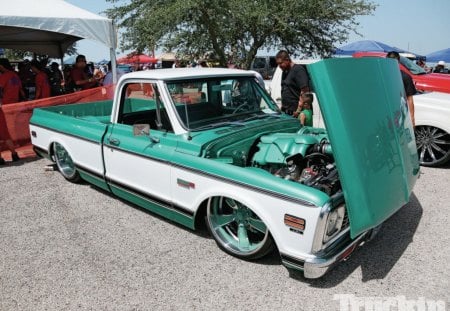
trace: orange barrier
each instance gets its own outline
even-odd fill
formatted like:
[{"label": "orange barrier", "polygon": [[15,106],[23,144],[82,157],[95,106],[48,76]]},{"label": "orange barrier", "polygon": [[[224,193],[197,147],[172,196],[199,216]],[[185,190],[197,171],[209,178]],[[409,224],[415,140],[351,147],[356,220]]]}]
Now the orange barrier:
[{"label": "orange barrier", "polygon": [[[33,152],[33,147],[31,144],[27,144],[29,145],[22,146],[15,149],[21,159],[28,158],[36,157],[36,155],[34,151]],[[2,158],[7,161],[11,161],[12,160],[10,151],[3,151],[5,152],[0,152]]]},{"label": "orange barrier", "polygon": [[[114,85],[109,86],[99,87],[59,96],[36,100],[4,105],[1,106],[5,116],[6,122],[11,139],[16,146],[29,146],[31,141],[29,127],[29,121],[31,117],[33,109],[42,107],[59,105],[77,103],[81,103],[113,99]],[[5,150],[5,146],[0,146],[0,150]]]}]

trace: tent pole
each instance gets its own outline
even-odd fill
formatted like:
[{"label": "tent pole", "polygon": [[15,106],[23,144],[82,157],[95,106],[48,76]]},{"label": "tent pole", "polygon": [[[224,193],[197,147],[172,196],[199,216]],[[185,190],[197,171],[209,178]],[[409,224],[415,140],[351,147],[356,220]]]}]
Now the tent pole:
[{"label": "tent pole", "polygon": [[111,67],[113,78],[113,83],[116,84],[117,82],[117,69],[116,71],[117,66],[116,63],[115,50],[114,48],[110,48],[110,55],[111,63]]},{"label": "tent pole", "polygon": [[59,51],[61,67],[60,72],[61,70],[62,76],[63,81],[60,82],[64,82],[63,90],[65,90],[66,85],[65,82],[66,78],[64,68],[64,60],[63,60],[65,53],[62,48],[61,43],[60,43],[58,47],[59,47]]},{"label": "tent pole", "polygon": [[110,48],[110,55],[111,67],[113,78],[113,83],[116,84],[118,79],[117,74],[116,52],[117,42],[117,29],[115,26],[113,21],[111,21],[112,28],[111,35],[111,39],[113,43],[111,47]]}]

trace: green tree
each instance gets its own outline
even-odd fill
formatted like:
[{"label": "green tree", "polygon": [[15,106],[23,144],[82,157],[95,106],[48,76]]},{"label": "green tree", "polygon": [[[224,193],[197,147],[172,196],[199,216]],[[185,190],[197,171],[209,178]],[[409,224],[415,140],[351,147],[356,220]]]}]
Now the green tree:
[{"label": "green tree", "polygon": [[[123,30],[121,46],[124,49],[132,49],[140,51],[149,50],[159,47],[176,51],[181,54],[200,57],[208,52],[213,52],[223,67],[230,60],[241,63],[244,68],[248,68],[258,51],[262,49],[286,49],[293,55],[315,55],[325,57],[331,54],[335,46],[345,41],[351,32],[357,33],[357,16],[372,14],[377,5],[365,0],[281,0],[277,1],[259,0],[230,0],[226,1],[214,0],[132,0],[123,5],[114,7],[106,12]],[[106,0],[115,3],[120,0]]]}]

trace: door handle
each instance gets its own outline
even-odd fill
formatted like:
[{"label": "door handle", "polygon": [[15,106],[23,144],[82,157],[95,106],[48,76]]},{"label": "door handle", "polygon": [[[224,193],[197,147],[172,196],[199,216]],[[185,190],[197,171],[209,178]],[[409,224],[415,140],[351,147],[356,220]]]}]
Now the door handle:
[{"label": "door handle", "polygon": [[109,138],[109,141],[111,145],[116,145],[116,146],[120,144],[120,140],[116,138]]}]

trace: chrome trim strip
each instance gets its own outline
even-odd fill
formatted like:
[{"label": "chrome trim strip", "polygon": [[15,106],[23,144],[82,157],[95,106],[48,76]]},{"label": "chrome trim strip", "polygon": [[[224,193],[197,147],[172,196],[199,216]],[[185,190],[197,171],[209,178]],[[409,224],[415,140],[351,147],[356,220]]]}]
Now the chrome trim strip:
[{"label": "chrome trim strip", "polygon": [[103,175],[85,167],[77,163],[74,163],[76,168],[77,169],[84,172],[85,173],[103,181],[103,182],[107,182],[106,181]]},{"label": "chrome trim strip", "polygon": [[[83,173],[87,174],[104,182],[109,186],[113,186],[129,193],[134,196],[138,197],[144,200],[158,205],[164,208],[172,210],[184,215],[192,218],[194,215],[194,213],[180,206],[175,205],[167,201],[159,199],[153,196],[147,194],[141,191],[137,190],[122,183],[116,182],[110,179],[106,180],[103,175],[86,168],[83,165],[75,164],[76,168],[83,172]],[[111,193],[113,191],[110,189]]]},{"label": "chrome trim strip", "polygon": [[113,187],[119,188],[124,191],[125,191],[132,195],[140,198],[151,203],[156,204],[162,207],[167,209],[172,210],[186,216],[193,218],[195,213],[189,210],[188,210],[183,207],[176,205],[168,201],[160,199],[156,197],[143,192],[138,190],[119,182],[108,179],[108,184]]},{"label": "chrome trim strip", "polygon": [[93,143],[100,145],[101,144],[100,141],[95,140],[86,138],[86,137],[81,136],[65,132],[48,127],[40,125],[33,123],[30,122],[30,126],[31,125],[47,130],[51,131],[68,136],[76,138]]},{"label": "chrome trim strip", "polygon": [[200,170],[195,169],[175,163],[172,163],[172,166],[180,168],[189,171],[193,172],[196,174],[211,178],[234,185],[237,185],[244,188],[264,194],[274,197],[276,197],[282,200],[291,202],[296,204],[300,204],[309,207],[317,207],[317,206],[307,201],[298,198],[292,197],[268,190],[259,188],[248,184],[233,180],[220,176],[216,175]]},{"label": "chrome trim strip", "polygon": [[200,175],[230,184],[245,188],[274,197],[276,197],[282,200],[295,203],[296,204],[300,204],[308,207],[312,207],[316,208],[317,206],[307,201],[298,198],[292,197],[268,190],[259,188],[248,184],[233,180],[220,176],[209,173],[202,170],[196,169],[180,164],[147,155],[144,155],[107,144],[103,144],[103,146],[122,152],[126,153],[143,158],[152,160],[191,172],[195,174]]},{"label": "chrome trim strip", "polygon": [[172,162],[154,157],[137,153],[104,143],[84,138],[80,136],[69,134],[64,132],[58,131],[54,129],[30,123],[35,126],[69,136],[97,144],[126,153],[167,164],[176,167],[192,172],[196,174],[201,175],[208,177],[234,185],[242,187],[261,193],[271,196],[276,197],[282,200],[309,207],[317,208],[317,206],[308,201],[293,197],[285,195],[272,191],[266,189],[262,189],[254,186],[236,181],[200,170]]}]

